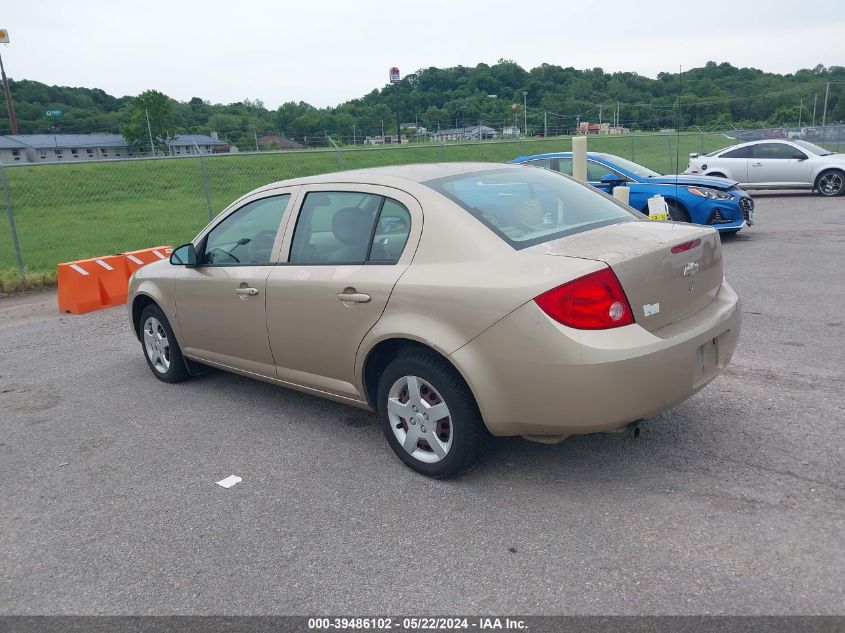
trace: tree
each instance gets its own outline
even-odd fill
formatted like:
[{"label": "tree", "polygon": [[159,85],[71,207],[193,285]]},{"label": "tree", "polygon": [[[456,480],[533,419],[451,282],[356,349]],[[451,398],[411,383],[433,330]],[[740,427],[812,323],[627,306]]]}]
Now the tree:
[{"label": "tree", "polygon": [[[146,150],[167,152],[167,139],[175,137],[174,116],[174,109],[172,100],[162,93],[154,90],[147,90],[135,97],[129,106],[129,121],[120,127],[120,131],[130,144],[140,146]],[[156,147],[150,149],[150,134]]]}]

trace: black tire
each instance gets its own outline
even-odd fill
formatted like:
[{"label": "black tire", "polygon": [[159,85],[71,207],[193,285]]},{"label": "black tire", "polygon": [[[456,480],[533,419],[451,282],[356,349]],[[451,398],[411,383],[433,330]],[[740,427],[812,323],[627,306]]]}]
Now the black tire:
[{"label": "black tire", "polygon": [[666,199],[670,218],[673,222],[690,222],[690,216],[684,207],[679,203],[675,201]]},{"label": "black tire", "polygon": [[829,169],[820,173],[816,180],[815,188],[820,196],[827,197],[835,197],[845,194],[845,174],[841,170],[833,169]]},{"label": "black tire", "polygon": [[[377,401],[378,419],[387,440],[393,450],[402,462],[416,472],[435,479],[444,479],[457,476],[472,467],[486,450],[491,438],[471,391],[457,371],[448,363],[434,354],[423,351],[414,350],[402,353],[387,366],[379,379]],[[429,384],[449,409],[448,430],[451,442],[448,452],[439,461],[429,463],[416,458],[403,447],[394,431],[388,409],[388,399],[391,388],[407,377],[416,377]],[[419,451],[428,446],[424,437],[420,437]],[[410,430],[407,421],[395,417],[404,428]],[[421,420],[420,429],[427,423]],[[420,390],[425,393],[426,385]]]},{"label": "black tire", "polygon": [[[169,322],[160,307],[155,304],[150,304],[143,310],[140,318],[138,335],[141,342],[143,355],[154,376],[163,382],[176,383],[186,379],[190,376],[180,348]],[[148,347],[147,335],[145,329],[151,319],[157,321],[166,337],[166,346],[159,347],[160,351],[152,353],[165,360],[169,364],[165,369],[164,362],[154,363]]]}]

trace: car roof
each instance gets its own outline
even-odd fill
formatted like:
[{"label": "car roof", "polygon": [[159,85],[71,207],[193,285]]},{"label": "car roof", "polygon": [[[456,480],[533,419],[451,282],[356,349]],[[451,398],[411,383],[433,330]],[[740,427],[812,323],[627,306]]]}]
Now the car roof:
[{"label": "car roof", "polygon": [[382,185],[398,185],[401,181],[419,183],[435,179],[467,173],[516,168],[521,166],[489,162],[452,162],[450,163],[433,163],[398,165],[334,172],[275,182],[255,190],[255,192],[281,187],[325,183],[356,183]]},{"label": "car roof", "polygon": [[[553,152],[533,155],[519,156],[516,160],[530,160],[548,158],[568,158],[572,157],[572,151],[562,151],[560,152]],[[588,158],[600,158],[611,162],[615,159],[620,158],[615,155],[602,152],[587,152],[586,154]]]}]

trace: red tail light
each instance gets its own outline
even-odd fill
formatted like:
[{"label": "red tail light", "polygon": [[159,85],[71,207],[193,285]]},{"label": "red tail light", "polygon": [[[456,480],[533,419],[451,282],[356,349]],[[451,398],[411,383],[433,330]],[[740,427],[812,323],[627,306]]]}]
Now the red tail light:
[{"label": "red tail light", "polygon": [[679,244],[671,248],[671,253],[676,254],[690,250],[696,247],[701,244],[701,239],[697,239],[695,240]]},{"label": "red tail light", "polygon": [[547,315],[568,327],[591,330],[614,328],[634,323],[633,315],[625,293],[612,269],[606,268],[550,290],[535,298],[535,302]]}]

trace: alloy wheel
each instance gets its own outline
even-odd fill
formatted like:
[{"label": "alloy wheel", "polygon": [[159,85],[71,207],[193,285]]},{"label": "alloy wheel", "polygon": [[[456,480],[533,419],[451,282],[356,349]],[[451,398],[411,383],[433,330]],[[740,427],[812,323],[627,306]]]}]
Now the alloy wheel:
[{"label": "alloy wheel", "polygon": [[843,185],[843,178],[842,174],[835,172],[830,172],[823,175],[819,180],[818,188],[825,196],[833,196],[837,195],[842,191]]}]

